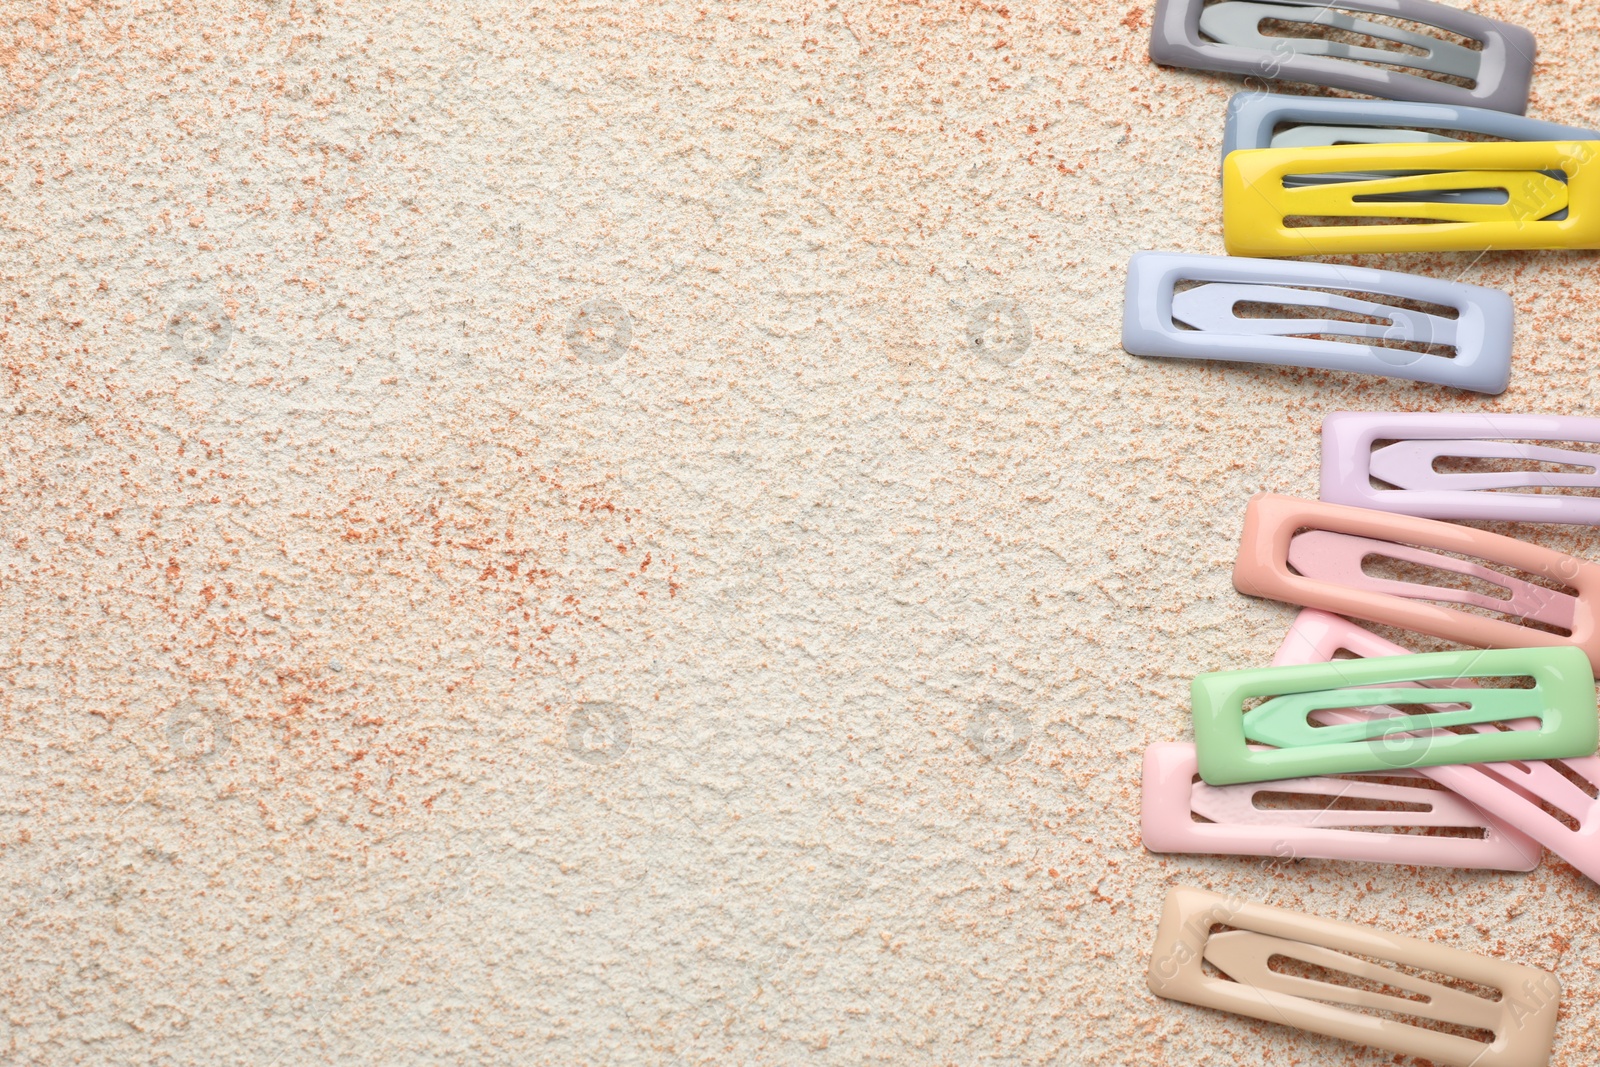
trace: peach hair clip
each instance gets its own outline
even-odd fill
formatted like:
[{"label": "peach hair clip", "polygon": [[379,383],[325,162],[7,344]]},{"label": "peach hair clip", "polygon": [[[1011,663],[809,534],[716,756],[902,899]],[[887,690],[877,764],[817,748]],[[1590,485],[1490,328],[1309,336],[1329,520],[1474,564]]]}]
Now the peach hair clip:
[{"label": "peach hair clip", "polygon": [[1166,898],[1146,976],[1150,991],[1162,997],[1294,1027],[1454,1067],[1545,1067],[1551,1051],[1561,992],[1560,979],[1543,970],[1435,944],[1360,925],[1329,920],[1186,887],[1172,887]]},{"label": "peach hair clip", "polygon": [[[1261,493],[1249,501],[1232,581],[1239,592],[1407,629],[1482,649],[1575,645],[1600,665],[1600,565],[1498,534],[1440,521]],[[1372,576],[1362,566],[1373,557],[1420,565],[1490,583],[1508,594],[1504,600],[1469,590]],[[1496,611],[1505,617],[1498,619],[1453,608],[1450,603]],[[1527,577],[1516,577],[1494,567],[1518,570]]]}]

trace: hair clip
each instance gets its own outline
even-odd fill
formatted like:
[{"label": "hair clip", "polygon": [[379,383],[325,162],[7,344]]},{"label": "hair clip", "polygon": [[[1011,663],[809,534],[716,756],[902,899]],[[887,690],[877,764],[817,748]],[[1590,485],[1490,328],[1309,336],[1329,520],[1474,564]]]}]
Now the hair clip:
[{"label": "hair clip", "polygon": [[[1600,419],[1582,417],[1473,413],[1370,413],[1338,412],[1327,415],[1322,424],[1321,500],[1435,519],[1500,520],[1600,525],[1600,496],[1581,496],[1572,491],[1600,490],[1600,452],[1554,447],[1548,443],[1600,445]],[[1440,471],[1437,464],[1452,461],[1461,469]]]},{"label": "hair clip", "polygon": [[1528,872],[1538,866],[1542,854],[1539,843],[1477,809],[1469,802],[1410,770],[1390,770],[1380,774],[1295,778],[1272,782],[1213,786],[1199,778],[1194,744],[1161,741],[1146,748],[1143,764],[1141,822],[1143,845],[1152,852],[1244,855],[1299,859],[1313,858]]},{"label": "hair clip", "polygon": [[[1158,0],[1148,54],[1158,64],[1247,75],[1333,87],[1376,96],[1478,106],[1520,114],[1526,110],[1536,48],[1534,36],[1527,29],[1424,0],[1341,0],[1337,5],[1291,1],[1271,3],[1237,0],[1208,4],[1205,0]],[[1358,46],[1331,39],[1339,30],[1369,38],[1385,47]],[[1416,23],[1416,30],[1355,17],[1363,14],[1377,14]],[[1262,33],[1267,20],[1281,30],[1292,23],[1291,35]],[[1474,49],[1448,39],[1451,35],[1480,45]]]},{"label": "hair clip", "polygon": [[[1503,392],[1509,381],[1513,314],[1511,297],[1502,291],[1394,272],[1334,264],[1277,262],[1193,254],[1138,252],[1129,261],[1121,345],[1132,355],[1250,362],[1366,373],[1493,393]],[[1263,316],[1240,316],[1241,305],[1264,312]]]},{"label": "hair clip", "polygon": [[1241,91],[1229,100],[1223,144],[1223,156],[1235,150],[1319,147],[1347,144],[1450,142],[1462,140],[1448,135],[1458,133],[1516,141],[1600,140],[1600,133],[1485,108],[1423,102],[1349,99]]},{"label": "hair clip", "polygon": [[[1585,651],[1592,663],[1600,663],[1600,566],[1559,552],[1486,531],[1434,520],[1260,493],[1249,501],[1232,581],[1239,592],[1406,629],[1480,648],[1574,645]],[[1371,575],[1364,566],[1374,559],[1435,573],[1437,584]],[[1503,600],[1460,587],[1474,580],[1488,583],[1504,594]],[[1453,604],[1499,613],[1500,619],[1447,606]],[[1469,557],[1522,573],[1521,577],[1458,557]]]},{"label": "hair clip", "polygon": [[1550,1057],[1562,988],[1559,979],[1549,972],[1356,924],[1328,920],[1179,885],[1167,893],[1147,972],[1148,989],[1163,998],[1251,1017],[1427,1060],[1444,1067],[1545,1067]]},{"label": "hair clip", "polygon": [[[1600,738],[1593,677],[1587,658],[1577,648],[1559,647],[1457,651],[1207,673],[1192,679],[1191,694],[1199,772],[1207,784],[1224,785],[1316,775],[1360,773],[1458,763],[1574,757],[1595,754]],[[1533,688],[1461,688],[1442,695],[1421,685],[1473,677],[1532,678]],[[1456,733],[1453,728],[1480,724],[1505,725],[1506,730]]]},{"label": "hair clip", "polygon": [[1600,178],[1589,165],[1600,152],[1600,141],[1366,144],[1234,151],[1223,162],[1224,242],[1231,255],[1292,256],[1369,252],[1423,252],[1521,249],[1600,248]]},{"label": "hair clip", "polygon": [[[1435,766],[1421,769],[1420,773],[1446,787],[1504,825],[1546,847],[1589,878],[1600,883],[1600,757],[1586,756],[1553,761],[1529,761]],[[1360,657],[1388,657],[1412,652],[1340,617],[1307,608],[1299,614],[1272,662],[1276,665],[1328,662],[1343,651]],[[1479,724],[1471,728],[1485,733],[1495,727]]]}]

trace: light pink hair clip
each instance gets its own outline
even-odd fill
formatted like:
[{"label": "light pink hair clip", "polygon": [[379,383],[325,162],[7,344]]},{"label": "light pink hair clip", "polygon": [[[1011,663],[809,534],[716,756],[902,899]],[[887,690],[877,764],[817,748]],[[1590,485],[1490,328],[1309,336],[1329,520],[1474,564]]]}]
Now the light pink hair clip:
[{"label": "light pink hair clip", "polygon": [[1539,866],[1541,845],[1415,771],[1399,769],[1382,773],[1321,776],[1211,787],[1199,778],[1195,745],[1183,742],[1158,742],[1147,747],[1143,763],[1141,824],[1143,845],[1152,852],[1246,855],[1292,860],[1312,858],[1527,872]]}]

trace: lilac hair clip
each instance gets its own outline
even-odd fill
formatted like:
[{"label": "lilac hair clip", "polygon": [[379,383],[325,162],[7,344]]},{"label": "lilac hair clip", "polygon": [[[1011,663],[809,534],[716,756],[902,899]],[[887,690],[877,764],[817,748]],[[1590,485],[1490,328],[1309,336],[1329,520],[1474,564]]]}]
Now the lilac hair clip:
[{"label": "lilac hair clip", "polygon": [[1327,415],[1322,426],[1321,500],[1432,519],[1524,521],[1600,525],[1600,418],[1483,413],[1370,413],[1338,412]]}]

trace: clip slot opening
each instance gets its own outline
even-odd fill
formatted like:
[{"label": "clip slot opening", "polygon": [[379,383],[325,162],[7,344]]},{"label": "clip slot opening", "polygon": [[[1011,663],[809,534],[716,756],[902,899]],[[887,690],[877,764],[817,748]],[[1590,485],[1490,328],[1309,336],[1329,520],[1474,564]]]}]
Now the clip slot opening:
[{"label": "clip slot opening", "polygon": [[[1250,802],[1253,809],[1262,812],[1307,812],[1321,814],[1347,812],[1401,816],[1408,814],[1430,815],[1439,811],[1439,805],[1432,800],[1407,800],[1342,792],[1337,794],[1288,790],[1285,782],[1260,783],[1251,789]],[[1340,823],[1339,828],[1350,832],[1481,841],[1487,839],[1489,831],[1480,812],[1478,824],[1445,824],[1407,821],[1402,818],[1386,824]],[[1397,787],[1414,796],[1418,791],[1436,793],[1443,799],[1451,796],[1442,786],[1422,776],[1406,777],[1375,775],[1327,775],[1329,781],[1350,783],[1354,786],[1373,785]],[[1191,811],[1191,818],[1198,822],[1212,822],[1198,811]],[[1199,775],[1194,775],[1195,788],[1207,789]]]},{"label": "clip slot opening", "polygon": [[1537,473],[1594,475],[1598,469],[1592,464],[1587,465],[1519,459],[1500,459],[1488,457],[1458,456],[1445,454],[1435,458],[1430,467],[1437,473],[1464,473],[1479,472],[1502,473]]},{"label": "clip slot opening", "polygon": [[[1401,989],[1371,978],[1366,978],[1335,968],[1312,963],[1297,956],[1275,953],[1267,961],[1268,969],[1278,974],[1314,983],[1415,1002],[1422,1006],[1433,1004],[1432,996]],[[1335,997],[1313,997],[1308,993],[1308,999],[1325,999],[1359,1013],[1488,1045],[1496,1039],[1493,1031],[1395,1010],[1345,1004]],[[1349,953],[1340,953],[1348,957],[1388,971],[1403,973],[1394,964]],[[1496,1003],[1502,998],[1497,990],[1494,997],[1479,997],[1487,1002]],[[1278,966],[1273,966],[1274,961],[1284,961]]]},{"label": "clip slot opening", "polygon": [[[1435,810],[1432,804],[1348,796],[1328,797],[1323,795],[1289,792],[1273,788],[1264,788],[1254,792],[1250,802],[1257,811],[1346,811],[1404,813],[1427,813]],[[1366,827],[1361,829],[1394,830],[1398,827]]]},{"label": "clip slot opening", "polygon": [[[1577,815],[1566,810],[1551,801],[1548,797],[1529,792],[1501,771],[1500,766],[1493,764],[1483,764],[1478,767],[1479,772],[1491,780],[1510,789],[1526,804],[1537,808],[1544,816],[1557,824],[1564,830],[1570,833],[1580,833],[1583,829],[1581,821]],[[1553,766],[1556,761],[1544,761]]]},{"label": "clip slot opening", "polygon": [[[1506,183],[1482,183],[1483,174],[1466,174],[1458,187],[1407,189],[1393,188],[1380,192],[1354,193],[1348,197],[1353,213],[1328,216],[1293,214],[1285,216],[1285,226],[1327,226],[1380,223],[1393,225],[1462,222],[1463,218],[1389,216],[1360,212],[1355,205],[1465,205],[1506,208],[1521,222],[1557,222],[1568,218],[1569,176],[1563,169],[1504,173]],[[1393,183],[1390,179],[1446,177],[1463,172],[1444,170],[1400,170],[1377,172],[1286,173],[1279,181],[1286,193],[1313,188],[1334,189],[1339,186],[1373,182]],[[1540,214],[1540,207],[1560,206]]]},{"label": "clip slot opening", "polygon": [[[1430,1003],[1432,998],[1427,995],[1338,969],[1312,963],[1297,956],[1274,952],[1267,960],[1267,968],[1276,973],[1311,981],[1398,999],[1410,1000],[1422,1004]],[[1381,962],[1370,958],[1354,957],[1378,967],[1384,966]],[[1493,1040],[1492,1032],[1485,1032],[1487,1040]]]},{"label": "clip slot opening", "polygon": [[[1284,790],[1279,782],[1265,784],[1250,797],[1251,807],[1260,812],[1307,812],[1322,815],[1340,812],[1401,816],[1408,814],[1431,815],[1438,810],[1432,802],[1415,802],[1377,798],[1294,792]],[[1398,819],[1390,823],[1369,825],[1342,823],[1337,826],[1340,831],[1391,836],[1421,837],[1476,841],[1485,841],[1490,837],[1487,825],[1413,823]],[[1372,775],[1327,776],[1333,780],[1360,783],[1390,784],[1414,790],[1421,789],[1446,793],[1443,787],[1425,778],[1405,779]],[[1191,823],[1216,826],[1217,822],[1192,807],[1189,813]],[[1194,788],[1208,788],[1197,773],[1193,778]]]},{"label": "clip slot opening", "polygon": [[[1464,736],[1493,732],[1538,732],[1544,725],[1538,718],[1514,712],[1497,713],[1493,706],[1478,708],[1482,700],[1466,697],[1457,702],[1438,701],[1422,694],[1423,686],[1401,686],[1416,697],[1393,696],[1395,687],[1375,687],[1384,690],[1382,703],[1360,703],[1362,686],[1339,690],[1323,698],[1310,700],[1300,695],[1269,697],[1252,709],[1248,700],[1242,705],[1245,741],[1277,747],[1292,747],[1306,743],[1356,743],[1403,746],[1448,732]],[[1503,690],[1532,689],[1532,678],[1526,686],[1506,686]],[[1478,693],[1492,692],[1503,687],[1474,687]]]},{"label": "clip slot opening", "polygon": [[1448,226],[1454,224],[1448,220],[1400,216],[1335,216],[1289,215],[1282,218],[1285,228],[1321,230],[1334,227],[1433,226]]},{"label": "clip slot opening", "polygon": [[1510,192],[1505,186],[1492,187],[1475,187],[1425,192],[1358,194],[1351,198],[1353,203],[1380,204],[1467,202],[1492,206],[1502,206],[1510,202]]},{"label": "clip slot opening", "polygon": [[1519,761],[1477,765],[1477,770],[1507,788],[1525,803],[1536,806],[1549,818],[1571,833],[1580,833],[1584,829],[1582,820],[1587,810],[1592,810],[1592,803],[1600,798],[1600,787],[1566,761],[1553,759],[1540,762],[1565,781],[1572,791],[1561,790],[1557,795],[1566,797],[1568,802],[1565,806],[1548,795],[1552,791],[1539,792],[1532,788],[1529,780],[1538,773],[1532,765]]},{"label": "clip slot opening", "polygon": [[[1356,47],[1377,48],[1393,51],[1399,55],[1426,58],[1430,52],[1427,48],[1406,40],[1374,35],[1314,21],[1291,20],[1277,17],[1261,19],[1259,29],[1263,36],[1328,40]],[[1382,14],[1358,13],[1334,4],[1317,10],[1361,20],[1373,26],[1398,30],[1420,37],[1430,37],[1439,42],[1474,51],[1482,51],[1483,42],[1425,23]],[[1207,6],[1227,0],[1212,0]]]},{"label": "clip slot opening", "polygon": [[1600,786],[1590,780],[1572,768],[1567,762],[1560,760],[1550,760],[1548,765],[1591,800],[1600,799]]}]

